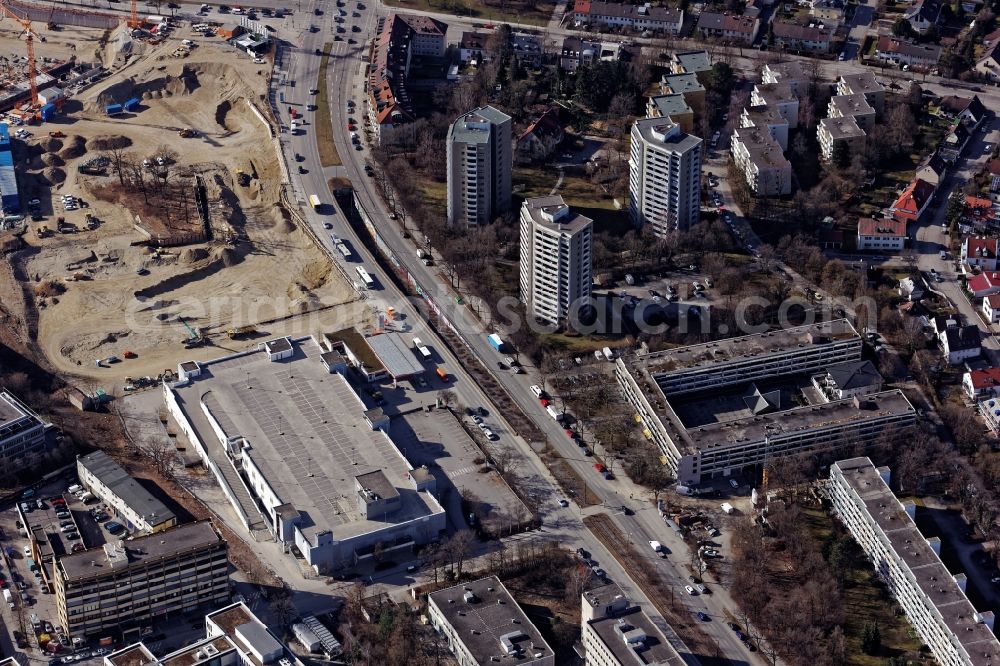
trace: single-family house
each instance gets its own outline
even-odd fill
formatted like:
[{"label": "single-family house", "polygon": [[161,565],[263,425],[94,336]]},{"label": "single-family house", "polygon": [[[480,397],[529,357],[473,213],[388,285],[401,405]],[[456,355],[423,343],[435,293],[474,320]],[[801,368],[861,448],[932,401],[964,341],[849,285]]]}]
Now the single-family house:
[{"label": "single-family house", "polygon": [[964,373],[962,383],[964,389],[969,398],[975,401],[983,398],[1000,396],[1000,368],[991,367],[979,370],[974,370]]},{"label": "single-family house", "polygon": [[925,295],[925,291],[923,285],[916,279],[912,277],[905,277],[899,281],[898,291],[901,296],[909,301],[914,302],[922,300]]},{"label": "single-family house", "polygon": [[991,324],[1000,322],[1000,294],[992,294],[983,298],[982,309],[983,313]]},{"label": "single-family house", "polygon": [[974,229],[980,233],[994,229],[997,224],[995,205],[991,199],[972,195],[965,195],[963,210],[961,216],[961,223]]},{"label": "single-family house", "polygon": [[942,156],[936,152],[923,159],[916,169],[915,177],[938,187],[946,174],[949,162]]},{"label": "single-family house", "polygon": [[545,111],[539,118],[529,125],[523,133],[517,139],[516,148],[519,159],[526,161],[536,161],[548,158],[564,139],[563,127],[559,119],[559,108],[554,106]]},{"label": "single-family house", "polygon": [[[1000,80],[1000,50],[997,48],[1000,44],[994,43],[987,48],[987,49],[973,67],[974,71],[981,76],[993,82]],[[990,34],[1000,33],[999,29]]]},{"label": "single-family house", "polygon": [[488,38],[487,34],[474,32],[463,32],[459,48],[459,58],[462,63],[468,63],[474,60],[481,63],[485,55],[485,51]]},{"label": "single-family house", "polygon": [[910,25],[915,32],[922,35],[927,33],[930,28],[937,25],[941,19],[941,11],[944,4],[939,0],[915,0],[904,11],[903,17]]},{"label": "single-family house", "polygon": [[938,335],[946,359],[950,365],[957,365],[967,360],[978,357],[981,352],[980,330],[976,324],[948,327]]},{"label": "single-family house", "polygon": [[936,189],[933,185],[916,177],[900,195],[894,203],[889,212],[894,219],[902,220],[908,222],[917,222],[930,204]]},{"label": "single-family house", "polygon": [[962,121],[971,125],[976,130],[989,115],[989,111],[976,94],[970,98],[954,95],[949,95],[941,98],[938,102],[939,113],[943,113],[952,118]]},{"label": "single-family house", "polygon": [[977,268],[983,271],[995,271],[998,267],[997,258],[998,242],[997,238],[988,238],[979,236],[965,238],[962,243],[960,253],[960,259],[962,264],[971,268]]},{"label": "single-family house", "polygon": [[967,288],[974,298],[983,298],[987,296],[1000,293],[1000,272],[992,271],[983,271],[983,272],[970,276],[967,281]]}]

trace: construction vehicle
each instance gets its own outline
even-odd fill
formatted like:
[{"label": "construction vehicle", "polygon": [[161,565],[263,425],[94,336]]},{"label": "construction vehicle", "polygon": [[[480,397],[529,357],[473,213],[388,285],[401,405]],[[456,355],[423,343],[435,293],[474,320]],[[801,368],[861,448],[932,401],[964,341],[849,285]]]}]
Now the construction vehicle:
[{"label": "construction vehicle", "polygon": [[[37,66],[34,53],[34,40],[35,36],[31,29],[31,23],[30,19],[19,16],[15,13],[4,3],[0,2],[0,13],[11,18],[21,25],[23,31],[21,36],[25,36],[27,55],[28,75],[30,90],[30,99],[29,104],[32,110],[37,110],[39,106],[39,102],[37,80]],[[34,114],[29,114],[29,119],[34,118]]]},{"label": "construction vehicle", "polygon": [[237,177],[237,181],[239,185],[245,187],[249,186],[252,177],[241,169],[238,169],[236,173]]},{"label": "construction vehicle", "polygon": [[227,332],[229,339],[237,339],[253,335],[257,333],[256,327],[252,325],[247,325],[229,329]]},{"label": "construction vehicle", "polygon": [[65,134],[61,131],[57,130],[55,131],[51,131],[49,132],[49,136],[55,138],[65,138]]},{"label": "construction vehicle", "polygon": [[184,318],[179,316],[178,319],[189,333],[189,337],[183,340],[182,343],[186,349],[196,347],[202,345],[205,341],[204,335],[190,326]]},{"label": "construction vehicle", "polygon": [[126,359],[133,359],[137,358],[137,354],[134,352],[129,350],[125,350],[123,353],[123,357]]},{"label": "construction vehicle", "polygon": [[189,138],[197,136],[197,131],[191,128],[185,128],[179,131],[179,136],[182,138]]},{"label": "construction vehicle", "polygon": [[51,230],[46,225],[42,224],[36,228],[36,236],[39,238],[46,238],[52,234]]}]

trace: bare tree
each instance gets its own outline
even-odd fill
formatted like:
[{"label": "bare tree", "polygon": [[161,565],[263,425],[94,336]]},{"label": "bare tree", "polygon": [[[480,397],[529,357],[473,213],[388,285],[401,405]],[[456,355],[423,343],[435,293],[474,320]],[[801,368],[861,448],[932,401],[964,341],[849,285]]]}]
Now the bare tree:
[{"label": "bare tree", "polygon": [[452,564],[455,568],[456,577],[460,577],[462,573],[464,562],[471,553],[475,538],[471,531],[463,530],[454,534],[443,546],[448,554]]}]

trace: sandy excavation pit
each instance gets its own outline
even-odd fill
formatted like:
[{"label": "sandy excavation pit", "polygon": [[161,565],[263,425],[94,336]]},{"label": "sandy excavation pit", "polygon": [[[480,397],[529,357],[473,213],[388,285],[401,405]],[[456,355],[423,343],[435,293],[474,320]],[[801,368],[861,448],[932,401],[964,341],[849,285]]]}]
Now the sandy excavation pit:
[{"label": "sandy excavation pit", "polygon": [[[247,347],[270,335],[308,334],[365,320],[368,314],[351,287],[307,236],[278,205],[281,174],[269,129],[253,111],[248,100],[257,100],[266,83],[260,67],[228,50],[204,42],[183,60],[169,56],[181,39],[177,37],[149,50],[143,58],[67,103],[68,113],[37,128],[26,144],[14,143],[23,200],[40,199],[45,220],[31,223],[25,240],[30,247],[17,258],[38,294],[38,345],[57,370],[86,377],[109,387],[127,376],[154,375],[182,360],[210,358]],[[159,249],[133,244],[144,238],[135,227],[135,211],[119,204],[142,194],[124,193],[113,167],[102,176],[78,174],[77,167],[101,156],[113,163],[115,153],[139,163],[158,154],[162,145],[177,153],[168,177],[183,183],[200,176],[210,205],[212,241]],[[139,111],[119,118],[105,117],[104,104],[123,102],[128,96],[142,99]],[[225,332],[232,326],[261,324],[259,338],[231,341]],[[80,231],[39,238],[36,231],[42,224],[55,231],[57,216],[63,216]],[[189,327],[206,333],[208,345],[187,350],[182,342],[190,336]],[[60,199],[66,193],[82,198],[90,207],[64,212]],[[139,356],[107,368],[96,367],[95,360],[114,355],[123,358],[126,350]],[[236,182],[238,169],[257,176],[245,187]],[[195,138],[180,138],[178,132],[187,127],[198,131]],[[96,229],[87,230],[87,213],[101,220]],[[49,131],[61,131],[66,137],[50,138]]]}]

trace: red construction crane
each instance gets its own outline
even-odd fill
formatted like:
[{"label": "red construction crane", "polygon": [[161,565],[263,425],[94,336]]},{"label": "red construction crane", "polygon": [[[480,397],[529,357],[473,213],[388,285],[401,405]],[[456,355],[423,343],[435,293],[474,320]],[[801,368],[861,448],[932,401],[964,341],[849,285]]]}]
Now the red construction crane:
[{"label": "red construction crane", "polygon": [[31,29],[31,21],[27,18],[23,18],[15,13],[4,3],[0,3],[0,9],[4,15],[13,19],[21,25],[24,31],[22,34],[26,37],[26,44],[28,67],[28,77],[30,86],[31,98],[31,106],[38,107],[37,69],[34,51],[34,34]]}]

